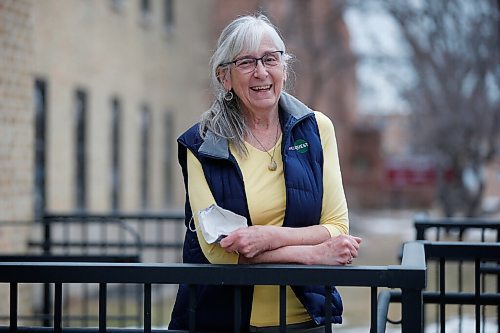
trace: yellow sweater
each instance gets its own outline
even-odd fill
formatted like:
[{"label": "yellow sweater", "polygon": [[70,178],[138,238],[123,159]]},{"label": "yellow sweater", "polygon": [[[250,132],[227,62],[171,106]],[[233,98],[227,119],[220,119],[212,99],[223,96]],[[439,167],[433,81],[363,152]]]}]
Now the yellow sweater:
[{"label": "yellow sweater", "polygon": [[[248,156],[244,157],[234,154],[243,176],[249,211],[253,225],[267,225],[282,226],[284,217],[286,196],[281,151],[281,138],[280,136],[274,155],[278,167],[276,171],[269,171],[268,166],[270,159],[269,154],[245,143],[248,150]],[[323,177],[323,191],[322,210],[320,224],[326,227],[332,236],[348,233],[348,212],[341,177],[337,146],[333,124],[325,115],[319,112],[314,112],[318,124],[324,156]],[[217,244],[206,244],[198,226],[197,212],[215,203],[214,199],[204,176],[201,164],[188,149],[187,161],[188,179],[188,191],[195,224],[199,241],[204,254],[211,263],[224,264],[238,264],[238,253],[228,253]],[[251,325],[259,327],[279,325],[279,288],[275,286],[255,286],[251,318]],[[290,288],[287,286],[287,324],[298,323],[310,320],[309,316]],[[273,148],[268,153],[273,154]]]}]

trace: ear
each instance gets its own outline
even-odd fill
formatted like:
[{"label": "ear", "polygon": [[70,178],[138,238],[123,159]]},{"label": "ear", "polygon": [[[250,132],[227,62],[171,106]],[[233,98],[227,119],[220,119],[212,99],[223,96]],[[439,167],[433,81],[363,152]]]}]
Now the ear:
[{"label": "ear", "polygon": [[226,91],[230,91],[232,88],[230,73],[228,69],[227,68],[219,67],[217,70],[217,77],[219,81],[223,86]]}]

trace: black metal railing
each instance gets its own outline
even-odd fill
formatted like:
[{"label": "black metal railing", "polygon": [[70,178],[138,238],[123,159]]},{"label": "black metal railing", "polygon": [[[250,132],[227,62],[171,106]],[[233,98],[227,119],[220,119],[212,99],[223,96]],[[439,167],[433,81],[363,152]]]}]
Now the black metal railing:
[{"label": "black metal railing", "polygon": [[[402,328],[404,332],[422,332],[422,291],[425,287],[426,279],[425,255],[423,245],[416,242],[405,244],[402,264],[391,266],[314,266],[292,265],[202,265],[180,264],[114,264],[92,263],[0,263],[0,284],[5,283],[10,285],[10,311],[9,326],[0,326],[0,332],[109,332],[107,317],[108,285],[113,283],[136,284],[141,285],[143,302],[142,321],[142,328],[136,330],[148,333],[153,331],[152,285],[187,283],[194,290],[196,285],[218,285],[233,286],[235,295],[234,299],[235,319],[234,332],[239,332],[241,301],[241,286],[250,285],[280,285],[280,314],[285,314],[286,300],[285,286],[290,285],[323,285],[328,289],[331,285],[342,286],[365,287],[371,288],[371,332],[377,332],[377,292],[380,287],[401,289],[402,315]],[[63,285],[72,283],[86,283],[97,284],[99,289],[98,316],[97,328],[84,328],[63,326]],[[18,324],[18,288],[20,284],[32,284],[34,283],[48,283],[54,285],[54,307],[53,327],[27,327]],[[189,332],[196,332],[196,304],[191,303]],[[286,332],[286,318],[280,315],[280,332]],[[122,332],[130,332],[134,330],[121,328],[113,331]],[[331,325],[327,322],[325,332],[331,332]],[[326,315],[327,321],[332,317]]]},{"label": "black metal railing", "polygon": [[[420,214],[415,217],[414,225],[416,232],[416,240],[449,241],[472,242],[500,242],[500,220],[488,218],[432,218],[424,214]],[[456,272],[455,276],[457,287],[455,287],[460,294],[466,289],[467,282],[465,276],[464,266],[465,262],[459,259],[456,262]],[[430,286],[435,290],[439,287],[440,281],[440,274],[434,273],[439,271],[439,261],[435,260],[433,264],[430,268],[429,281]],[[495,279],[497,282],[490,282],[490,285],[496,283],[496,292],[500,294],[500,276],[498,273],[488,272],[483,269],[484,273],[481,278],[481,283],[484,292],[487,285],[486,278]],[[463,331],[464,306],[466,303],[458,304],[456,310],[458,321],[458,327],[459,331]],[[500,307],[497,307],[497,324],[500,328]],[[434,306],[435,317],[439,319],[439,306]],[[482,322],[485,323],[486,311],[482,311]],[[495,263],[489,264],[499,267],[500,260]]]},{"label": "black metal railing", "polygon": [[450,241],[498,242],[500,242],[500,221],[491,219],[453,218],[431,218],[425,215],[417,215],[414,222],[417,240]]},{"label": "black metal railing", "polygon": [[[449,305],[469,305],[474,306],[475,332],[479,333],[485,324],[485,306],[496,306],[498,311],[500,300],[500,293],[495,290],[495,286],[487,286],[484,274],[499,274],[497,263],[500,257],[500,243],[437,242],[420,241],[425,247],[426,263],[434,261],[438,263],[438,269],[436,273],[438,280],[437,289],[428,286],[423,292],[424,314],[425,319],[425,305],[437,304],[438,311],[436,318],[439,323],[437,330],[444,333],[446,329],[447,309]],[[447,265],[458,262],[472,264],[467,266],[472,270],[471,274],[473,291],[469,292],[464,290],[452,291],[456,286],[450,287],[450,281],[447,277],[449,271]],[[384,319],[387,315],[390,302],[401,302],[401,293],[397,291],[383,291],[379,297],[379,330],[384,331],[386,323]],[[461,320],[464,313],[459,311],[458,316]],[[460,321],[458,330],[462,331],[462,325]],[[451,281],[455,280],[453,275]],[[390,321],[396,324],[397,321]]]},{"label": "black metal railing", "polygon": [[[4,256],[5,261],[25,262],[29,261],[94,262],[138,262],[180,262],[184,235],[184,215],[182,211],[169,211],[159,214],[75,214],[47,214],[41,220],[29,223],[11,222],[0,223],[1,228],[11,227],[28,229],[30,237],[28,244],[29,254],[11,254]],[[92,312],[99,289],[94,285],[72,283],[64,285],[64,299],[62,304],[64,312],[63,323],[69,325],[74,322],[87,326],[96,322],[98,316]],[[142,295],[138,286],[121,284],[108,286],[109,291],[114,297],[107,318],[123,327],[140,322],[141,314]],[[18,315],[26,322],[41,323],[45,326],[52,325],[53,293],[49,284],[44,283],[32,286],[33,291],[28,292],[37,298],[28,310],[23,306],[24,313]],[[169,298],[175,293],[175,287],[166,285],[159,285],[154,288],[155,295],[159,295],[155,300],[158,313],[164,316],[164,323],[171,306]],[[9,318],[8,313],[0,313],[0,322]]]},{"label": "black metal railing", "polygon": [[135,253],[140,254],[144,262],[173,262],[181,260],[181,253],[184,231],[184,212],[179,210],[172,210],[167,212],[154,214],[150,213],[128,214],[46,214],[41,221],[43,226],[43,237],[29,241],[29,247],[36,249],[40,249],[45,253],[68,253],[72,252],[87,253],[96,252],[100,254],[117,253]]}]

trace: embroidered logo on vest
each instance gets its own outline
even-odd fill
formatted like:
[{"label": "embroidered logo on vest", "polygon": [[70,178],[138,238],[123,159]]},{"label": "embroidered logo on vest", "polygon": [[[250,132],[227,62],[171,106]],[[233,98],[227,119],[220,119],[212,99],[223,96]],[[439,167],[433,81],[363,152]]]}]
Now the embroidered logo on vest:
[{"label": "embroidered logo on vest", "polygon": [[287,149],[291,151],[296,151],[302,154],[306,153],[308,151],[309,143],[302,139],[297,139],[292,146],[291,146]]}]

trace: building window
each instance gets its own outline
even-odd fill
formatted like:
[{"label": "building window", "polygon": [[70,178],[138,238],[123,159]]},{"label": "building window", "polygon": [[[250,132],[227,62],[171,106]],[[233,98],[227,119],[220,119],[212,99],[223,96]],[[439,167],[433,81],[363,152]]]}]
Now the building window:
[{"label": "building window", "polygon": [[174,9],[174,0],[164,0],[164,29],[168,36],[169,35],[173,33],[173,31],[175,22]]},{"label": "building window", "polygon": [[152,4],[150,0],[140,0],[140,1],[141,22],[144,27],[148,27],[151,25],[152,21]]},{"label": "building window", "polygon": [[115,97],[111,102],[111,203],[112,211],[115,212],[119,211],[120,207],[121,179],[121,167],[120,163],[121,153],[121,121],[122,107],[119,99]]},{"label": "building window", "polygon": [[40,79],[36,79],[34,85],[34,92],[35,124],[35,160],[34,193],[34,213],[35,219],[41,219],[45,213],[46,203],[46,130],[47,108],[47,91],[46,82]]},{"label": "building window", "polygon": [[110,1],[110,5],[112,9],[118,13],[120,13],[124,11],[125,4],[125,0],[108,0]]},{"label": "building window", "polygon": [[173,201],[173,192],[174,188],[173,179],[173,166],[175,158],[174,147],[174,120],[172,112],[166,112],[164,118],[164,151],[163,161],[164,181],[164,203],[166,207],[170,206]]},{"label": "building window", "polygon": [[81,90],[77,90],[75,94],[74,101],[75,123],[75,179],[75,207],[77,211],[82,211],[86,209],[86,133],[87,96],[87,92]]},{"label": "building window", "polygon": [[141,207],[144,211],[149,208],[149,175],[150,153],[150,129],[151,123],[149,106],[143,105],[141,109],[140,118],[140,179]]},{"label": "building window", "polygon": [[141,5],[141,12],[146,14],[150,14],[151,12],[151,1],[149,0],[142,0],[140,1]]}]

